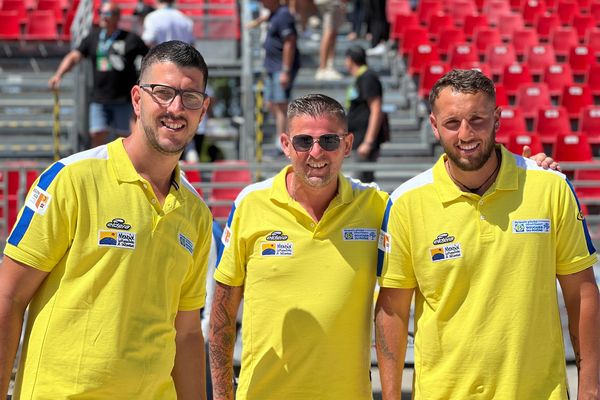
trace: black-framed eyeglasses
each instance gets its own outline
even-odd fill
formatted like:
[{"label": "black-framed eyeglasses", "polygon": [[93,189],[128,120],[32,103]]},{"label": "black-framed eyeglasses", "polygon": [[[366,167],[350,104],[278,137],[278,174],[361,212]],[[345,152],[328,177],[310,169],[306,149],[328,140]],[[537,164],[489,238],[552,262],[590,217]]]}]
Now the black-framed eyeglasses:
[{"label": "black-framed eyeglasses", "polygon": [[181,90],[167,85],[157,84],[137,84],[143,89],[149,92],[156,102],[157,102],[163,106],[169,106],[173,101],[177,95],[181,95],[182,103],[185,108],[194,110],[202,108],[207,97],[207,94],[196,90]]},{"label": "black-framed eyeglasses", "polygon": [[340,145],[342,138],[349,134],[344,134],[340,135],[332,133],[328,133],[316,138],[306,134],[302,134],[292,137],[292,145],[296,151],[303,152],[310,151],[315,143],[319,143],[319,145],[323,150],[328,151],[334,151],[338,149]]}]

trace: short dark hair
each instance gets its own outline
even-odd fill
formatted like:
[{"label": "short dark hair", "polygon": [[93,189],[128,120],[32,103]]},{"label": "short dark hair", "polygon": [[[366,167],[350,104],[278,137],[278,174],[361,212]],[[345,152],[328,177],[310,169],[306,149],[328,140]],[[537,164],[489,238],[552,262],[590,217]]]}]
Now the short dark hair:
[{"label": "short dark hair", "polygon": [[315,118],[326,116],[335,118],[341,123],[343,124],[345,130],[347,130],[347,118],[346,113],[343,107],[339,102],[332,98],[322,94],[309,94],[295,99],[288,105],[287,114],[288,124],[294,118],[302,116],[309,116]]},{"label": "short dark hair", "polygon": [[185,42],[175,40],[161,43],[150,49],[150,50],[142,60],[140,74],[140,80],[142,79],[146,70],[156,63],[171,62],[180,67],[186,67],[197,68],[202,72],[204,79],[204,90],[208,80],[208,68],[204,59],[195,47]]},{"label": "short dark hair", "polygon": [[364,49],[359,45],[352,45],[347,49],[344,56],[350,58],[351,61],[360,66],[362,66],[367,64],[366,57],[366,53]]},{"label": "short dark hair", "polygon": [[494,82],[480,71],[475,69],[453,69],[438,80],[434,85],[429,95],[429,101],[431,109],[433,109],[435,102],[439,96],[441,91],[447,87],[451,87],[456,92],[473,94],[481,92],[485,93],[487,97],[495,103],[496,99]]}]

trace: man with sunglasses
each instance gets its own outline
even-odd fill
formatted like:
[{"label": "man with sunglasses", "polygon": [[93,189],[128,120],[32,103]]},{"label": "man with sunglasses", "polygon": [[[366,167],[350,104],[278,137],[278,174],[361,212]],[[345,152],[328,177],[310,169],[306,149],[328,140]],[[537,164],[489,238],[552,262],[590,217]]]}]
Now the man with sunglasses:
[{"label": "man with sunglasses", "polygon": [[198,124],[206,112],[209,100],[204,93],[208,74],[206,63],[196,49],[184,42],[166,42],[153,48],[142,61],[140,80],[130,91],[137,119],[129,137],[66,158],[50,166],[33,186],[7,243],[0,271],[0,398],[6,395],[26,307],[30,303],[24,345],[14,392],[14,398],[185,399],[205,399],[204,345],[199,312],[205,301],[205,279],[212,232],[210,212],[193,187],[180,174],[178,162],[181,153],[194,136]]},{"label": "man with sunglasses", "polygon": [[370,379],[370,339],[378,232],[387,196],[373,185],[363,184],[341,175],[343,159],[351,153],[353,137],[348,131],[345,110],[336,100],[323,95],[309,95],[292,101],[288,108],[288,132],[280,135],[282,147],[291,164],[273,178],[249,186],[237,197],[223,236],[225,250],[215,273],[217,284],[213,304],[209,337],[209,350],[215,399],[234,399],[232,360],[237,309],[244,296],[242,363],[236,399],[287,400],[326,399],[364,400],[372,398]]},{"label": "man with sunglasses", "polygon": [[111,132],[121,136],[126,136],[129,132],[129,123],[132,112],[130,94],[130,90],[137,80],[139,65],[142,57],[147,53],[148,49],[140,37],[136,34],[119,28],[120,8],[115,3],[105,2],[100,9],[100,25],[98,29],[94,29],[83,39],[78,47],[70,51],[62,60],[55,74],[50,78],[48,85],[53,90],[57,90],[64,75],[84,59],[90,59],[93,73],[93,85],[90,96],[89,113],[89,132],[92,148],[106,143]]}]

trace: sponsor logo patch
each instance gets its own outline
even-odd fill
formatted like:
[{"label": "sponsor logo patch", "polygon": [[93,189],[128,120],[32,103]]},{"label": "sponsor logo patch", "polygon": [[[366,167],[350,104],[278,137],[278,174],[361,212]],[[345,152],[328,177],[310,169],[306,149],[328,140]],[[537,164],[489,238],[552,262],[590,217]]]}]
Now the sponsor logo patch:
[{"label": "sponsor logo patch", "polygon": [[512,232],[517,234],[538,233],[549,233],[551,229],[551,225],[550,220],[546,219],[541,219],[539,220],[516,220],[512,222]]},{"label": "sponsor logo patch", "polygon": [[438,236],[433,242],[433,245],[439,245],[452,242],[456,239],[455,238],[454,236],[451,236],[447,233],[443,233],[439,235]]},{"label": "sponsor logo patch", "polygon": [[382,230],[381,229],[378,241],[378,249],[387,253],[390,253],[391,249],[391,235],[386,232]]},{"label": "sponsor logo patch", "polygon": [[460,243],[456,243],[447,245],[444,246],[431,248],[429,249],[432,262],[436,262],[453,259],[460,258],[462,257],[462,253]]},{"label": "sponsor logo patch", "polygon": [[582,211],[580,209],[577,215],[577,219],[580,221],[583,221],[585,217],[584,216]]},{"label": "sponsor logo patch", "polygon": [[132,225],[125,223],[125,219],[121,218],[114,218],[113,220],[108,222],[105,227],[112,229],[125,230],[130,230]]},{"label": "sponsor logo patch", "polygon": [[288,235],[283,234],[283,232],[281,231],[273,231],[273,232],[268,235],[267,235],[265,239],[269,241],[284,241],[288,240]]},{"label": "sponsor logo patch", "polygon": [[261,242],[260,245],[261,256],[293,256],[293,242]]},{"label": "sponsor logo patch", "polygon": [[127,232],[107,230],[98,230],[98,245],[102,247],[114,247],[128,249],[135,249],[136,245],[136,234],[132,232]]},{"label": "sponsor logo patch", "polygon": [[180,245],[186,249],[190,254],[193,254],[194,248],[193,243],[191,240],[181,233],[179,233],[179,241]]},{"label": "sponsor logo patch", "polygon": [[222,235],[221,240],[224,246],[227,247],[229,246],[231,238],[231,232],[229,228],[229,226],[225,226],[225,228]]},{"label": "sponsor logo patch", "polygon": [[32,191],[26,203],[26,206],[38,214],[43,215],[45,214],[48,206],[52,198],[50,194],[42,189],[37,185]]},{"label": "sponsor logo patch", "polygon": [[354,228],[352,229],[343,229],[343,241],[377,241],[377,229],[361,228]]}]

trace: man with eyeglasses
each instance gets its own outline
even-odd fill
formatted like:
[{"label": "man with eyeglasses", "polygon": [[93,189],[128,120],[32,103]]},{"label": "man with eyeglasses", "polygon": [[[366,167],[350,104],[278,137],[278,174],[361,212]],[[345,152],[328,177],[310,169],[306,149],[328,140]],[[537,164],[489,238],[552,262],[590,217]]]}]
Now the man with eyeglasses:
[{"label": "man with eyeglasses", "polygon": [[186,399],[206,399],[204,345],[199,312],[205,301],[205,281],[212,234],[212,220],[210,212],[193,187],[180,173],[178,162],[181,153],[193,137],[210,101],[204,93],[208,74],[206,63],[198,51],[186,43],[173,41],[155,46],[143,60],[139,84],[130,90],[137,119],[129,137],[66,158],[50,166],[33,186],[7,243],[0,271],[0,397],[6,396],[25,309],[30,304],[23,350],[13,398]]},{"label": "man with eyeglasses", "polygon": [[62,60],[55,74],[50,78],[48,85],[53,90],[58,90],[62,77],[84,59],[90,59],[93,73],[93,87],[90,94],[89,115],[89,131],[91,147],[95,147],[106,143],[111,132],[119,136],[125,136],[129,134],[129,123],[132,113],[130,90],[137,81],[139,65],[142,57],[148,52],[148,48],[137,34],[118,28],[120,17],[120,10],[117,4],[108,2],[103,4],[100,9],[100,25],[98,29],[94,29],[83,39],[78,47],[70,51]]}]

